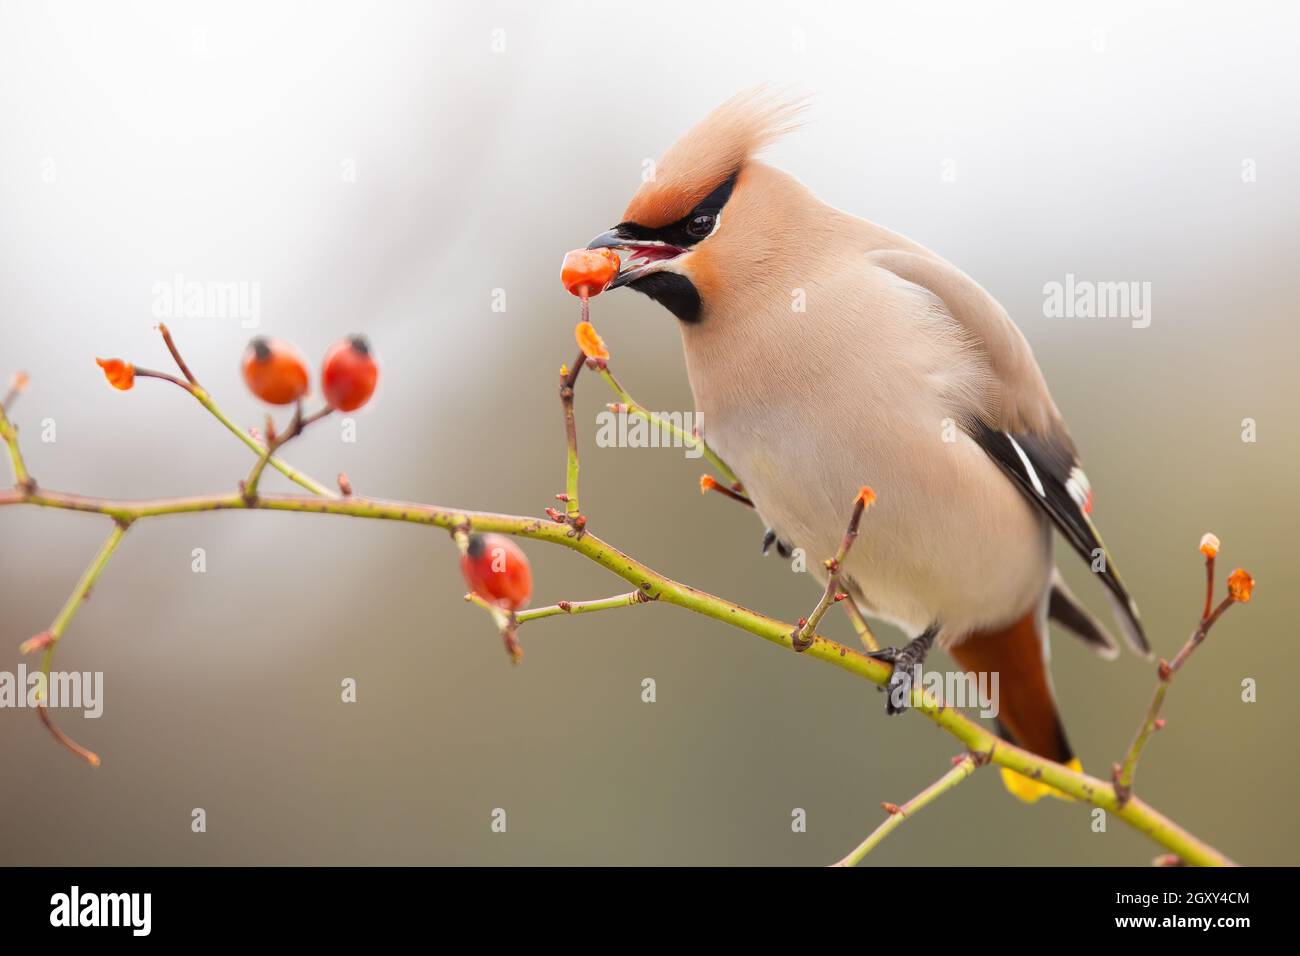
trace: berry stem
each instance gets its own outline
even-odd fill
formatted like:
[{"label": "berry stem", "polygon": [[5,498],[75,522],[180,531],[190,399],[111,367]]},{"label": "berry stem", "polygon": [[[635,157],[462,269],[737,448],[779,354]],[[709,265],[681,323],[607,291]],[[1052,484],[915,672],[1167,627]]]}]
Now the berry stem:
[{"label": "berry stem", "polygon": [[[567,452],[566,457],[566,488],[565,515],[568,523],[581,537],[582,530],[577,524],[581,516],[579,505],[579,461],[577,431],[574,407],[576,382],[586,359],[580,349],[571,367],[562,370],[560,394],[565,427]],[[583,305],[585,310],[588,302],[584,296]]]}]

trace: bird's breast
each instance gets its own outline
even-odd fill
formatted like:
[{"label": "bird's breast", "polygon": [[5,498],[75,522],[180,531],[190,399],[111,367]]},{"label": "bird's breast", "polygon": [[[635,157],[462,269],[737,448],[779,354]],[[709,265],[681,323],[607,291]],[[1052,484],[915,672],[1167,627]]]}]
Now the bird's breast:
[{"label": "bird's breast", "polygon": [[1011,620],[1036,604],[1047,585],[1051,564],[1048,525],[981,449],[957,427],[947,383],[936,370],[958,368],[969,356],[928,354],[914,347],[889,316],[849,315],[803,317],[805,325],[782,314],[767,317],[787,334],[775,336],[752,332],[721,343],[722,321],[708,331],[709,319],[684,333],[688,370],[706,441],[736,472],[765,522],[785,541],[805,552],[801,564],[816,577],[839,545],[859,487],[869,484],[878,494],[844,567],[875,615],[915,633],[940,620],[946,640],[973,629]]}]

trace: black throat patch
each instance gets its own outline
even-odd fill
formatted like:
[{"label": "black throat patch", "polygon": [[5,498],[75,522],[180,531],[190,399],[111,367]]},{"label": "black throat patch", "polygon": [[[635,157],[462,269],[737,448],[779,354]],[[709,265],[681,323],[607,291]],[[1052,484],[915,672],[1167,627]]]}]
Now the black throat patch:
[{"label": "black throat patch", "polygon": [[672,312],[680,321],[692,324],[699,322],[702,304],[700,296],[696,288],[690,280],[684,276],[673,272],[663,271],[652,273],[629,284],[629,288],[648,296]]}]

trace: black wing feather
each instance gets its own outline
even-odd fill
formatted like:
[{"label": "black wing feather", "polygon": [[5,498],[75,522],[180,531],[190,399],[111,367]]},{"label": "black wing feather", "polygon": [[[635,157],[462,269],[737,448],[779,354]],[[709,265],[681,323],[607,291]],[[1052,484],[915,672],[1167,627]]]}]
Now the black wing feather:
[{"label": "black wing feather", "polygon": [[1027,434],[1010,434],[978,421],[966,429],[968,433],[1014,482],[1025,496],[1045,512],[1079,555],[1091,565],[1098,550],[1104,555],[1104,568],[1096,572],[1110,592],[1129,641],[1140,654],[1149,655],[1150,649],[1133,600],[1122,583],[1115,565],[1082,504],[1070,490],[1070,483],[1076,471],[1082,474],[1072,448],[1065,442],[1054,442],[1050,439]]}]

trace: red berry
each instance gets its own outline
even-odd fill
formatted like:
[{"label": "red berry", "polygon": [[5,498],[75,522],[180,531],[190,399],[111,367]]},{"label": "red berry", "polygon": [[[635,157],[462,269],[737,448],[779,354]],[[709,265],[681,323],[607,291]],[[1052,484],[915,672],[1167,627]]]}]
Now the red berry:
[{"label": "red berry", "polygon": [[248,387],[256,397],[270,404],[279,405],[291,404],[309,393],[309,378],[306,364],[298,350],[290,344],[280,340],[257,337],[250,342],[243,355],[242,364],[243,377]]},{"label": "red berry", "polygon": [[322,390],[327,403],[343,412],[351,412],[365,405],[373,394],[377,381],[378,369],[366,339],[358,334],[335,343],[326,353],[322,368]]},{"label": "red berry", "polygon": [[620,269],[620,260],[618,254],[607,248],[593,250],[587,249],[574,250],[566,253],[562,266],[562,284],[571,294],[584,298],[593,297],[600,294],[617,275]]},{"label": "red berry", "polygon": [[461,569],[467,584],[478,596],[490,603],[507,610],[516,610],[526,605],[531,593],[531,569],[526,555],[510,538],[495,534],[474,534],[469,537],[467,553],[461,557]]}]

